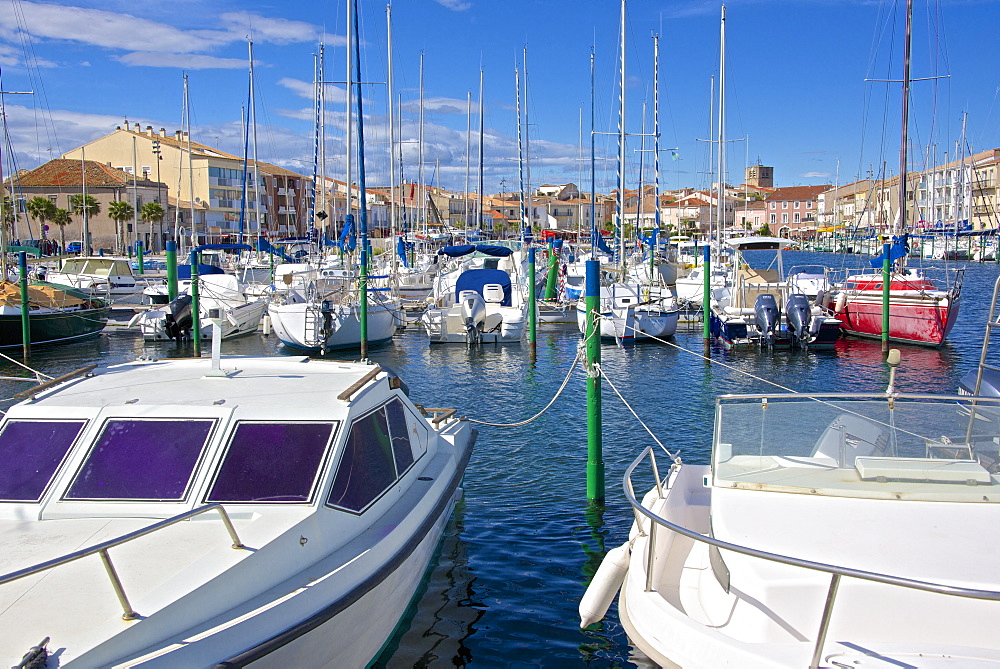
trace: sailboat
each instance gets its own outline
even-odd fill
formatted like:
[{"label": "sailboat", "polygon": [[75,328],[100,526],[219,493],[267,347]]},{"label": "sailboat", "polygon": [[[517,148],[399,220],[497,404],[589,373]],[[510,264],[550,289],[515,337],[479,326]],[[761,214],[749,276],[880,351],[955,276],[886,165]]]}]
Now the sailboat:
[{"label": "sailboat", "polygon": [[[625,95],[626,81],[625,58],[625,0],[621,0],[621,14],[620,37],[620,82],[617,180],[618,200],[616,207],[617,226],[620,232],[617,251],[621,264],[619,272],[620,280],[600,287],[600,335],[602,339],[614,340],[620,343],[630,343],[638,340],[669,337],[676,332],[680,312],[671,289],[651,283],[629,282],[624,226],[625,222],[625,188],[623,176],[625,145]],[[584,299],[577,302],[577,323],[581,333],[586,333],[587,308]]]},{"label": "sailboat", "polygon": [[[360,265],[358,274],[352,269],[327,269],[317,281],[299,290],[290,290],[269,305],[268,312],[276,335],[285,346],[296,349],[321,352],[336,349],[361,349],[362,359],[367,357],[368,346],[390,341],[398,326],[406,325],[400,302],[386,290],[368,289],[368,268],[367,207],[365,181],[363,101],[359,91],[357,102],[358,176],[360,231]],[[351,138],[350,94],[348,95],[347,136]],[[353,185],[348,172],[348,204]],[[346,226],[353,227],[353,214],[348,213]],[[354,57],[350,43],[357,36],[349,36],[348,52]],[[360,65],[356,64],[358,72],[349,72],[360,79]],[[348,90],[353,90],[353,84],[348,84]]]},{"label": "sailboat", "polygon": [[885,244],[883,254],[870,261],[873,267],[882,267],[887,255],[890,266],[889,286],[884,286],[883,273],[872,271],[849,275],[832,302],[834,313],[843,323],[845,333],[866,337],[881,337],[883,333],[883,300],[888,292],[888,338],[892,341],[931,346],[942,346],[957,319],[963,272],[959,270],[946,274],[946,285],[941,285],[924,273],[905,266],[908,254],[907,233],[907,162],[912,0],[908,0],[906,19],[906,37],[904,48],[900,166],[898,179],[899,207],[892,244]]}]

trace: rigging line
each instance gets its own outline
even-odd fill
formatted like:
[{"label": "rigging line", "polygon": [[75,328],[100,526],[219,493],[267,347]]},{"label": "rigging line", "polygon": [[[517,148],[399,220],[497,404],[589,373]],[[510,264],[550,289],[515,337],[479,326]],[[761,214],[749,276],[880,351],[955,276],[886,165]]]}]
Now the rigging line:
[{"label": "rigging line", "polygon": [[603,373],[599,364],[597,364],[598,370],[601,370],[601,377],[605,380],[629,411],[663,451],[669,457],[676,463],[680,463],[680,454],[679,450],[675,453],[670,452],[655,435],[645,422],[644,423],[632,407],[613,383],[608,376]]}]

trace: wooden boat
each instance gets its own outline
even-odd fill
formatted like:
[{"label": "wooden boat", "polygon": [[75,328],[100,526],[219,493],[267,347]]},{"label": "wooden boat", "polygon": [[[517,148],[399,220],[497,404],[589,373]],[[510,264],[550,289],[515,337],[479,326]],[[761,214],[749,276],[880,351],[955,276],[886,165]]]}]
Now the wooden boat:
[{"label": "wooden boat", "polygon": [[[30,340],[32,345],[58,343],[95,335],[103,329],[108,319],[110,308],[105,301],[75,289],[46,282],[33,282],[28,288]],[[20,286],[12,282],[0,282],[0,347],[23,347]]]}]

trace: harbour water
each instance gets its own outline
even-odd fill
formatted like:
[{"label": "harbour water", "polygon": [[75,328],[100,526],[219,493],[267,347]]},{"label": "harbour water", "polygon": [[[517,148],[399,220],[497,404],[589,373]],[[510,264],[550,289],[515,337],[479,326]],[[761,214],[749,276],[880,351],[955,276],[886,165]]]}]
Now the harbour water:
[{"label": "harbour water", "polygon": [[[833,351],[726,352],[714,349],[711,363],[702,360],[701,330],[680,331],[670,344],[648,343],[622,349],[608,343],[602,347],[604,452],[607,475],[607,501],[603,508],[588,506],[585,490],[586,439],[584,375],[581,358],[571,372],[581,337],[574,326],[540,326],[536,361],[530,362],[527,344],[467,350],[464,346],[429,346],[425,334],[411,325],[390,344],[371,350],[372,360],[396,370],[408,384],[413,399],[426,406],[457,408],[460,415],[489,423],[508,424],[526,420],[545,407],[570,373],[565,390],[548,411],[528,424],[511,428],[483,425],[465,477],[464,494],[445,535],[437,564],[428,576],[425,591],[375,665],[391,667],[497,666],[520,667],[644,665],[633,653],[618,622],[615,605],[598,629],[580,631],[576,605],[605,551],[625,541],[632,516],[620,490],[624,467],[653,440],[617,397],[612,383],[656,436],[688,462],[706,463],[710,447],[714,398],[721,393],[779,392],[769,381],[796,391],[884,391],[888,377],[878,341],[841,338]],[[902,365],[895,380],[899,391],[954,393],[959,379],[977,364],[993,284],[1000,272],[996,264],[968,264],[959,319],[946,347],[935,349],[902,346]],[[191,347],[145,343],[135,331],[111,327],[97,339],[36,350],[29,364],[53,377],[95,361],[103,365],[144,357],[191,356]],[[222,344],[224,355],[289,355],[274,338],[256,334]],[[831,256],[786,251],[786,265],[830,261]],[[4,360],[0,375],[23,376],[26,371]],[[26,386],[3,380],[0,391],[5,398]]]}]

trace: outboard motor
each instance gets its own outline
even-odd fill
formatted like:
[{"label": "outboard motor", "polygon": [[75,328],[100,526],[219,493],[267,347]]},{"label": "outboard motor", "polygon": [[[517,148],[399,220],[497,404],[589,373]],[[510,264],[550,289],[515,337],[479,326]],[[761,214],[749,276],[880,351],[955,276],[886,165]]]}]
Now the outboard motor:
[{"label": "outboard motor", "polygon": [[169,338],[178,341],[187,336],[193,325],[192,309],[191,306],[192,299],[190,295],[181,295],[166,305],[164,309],[165,313],[164,322],[166,333]]},{"label": "outboard motor", "polygon": [[482,295],[474,290],[464,290],[459,295],[459,301],[466,329],[467,342],[471,345],[479,344],[479,335],[481,326],[485,319],[485,302]]},{"label": "outboard motor", "polygon": [[757,328],[761,335],[763,343],[768,347],[772,346],[775,331],[779,322],[780,314],[775,297],[770,294],[758,295],[755,301],[754,310],[755,323]]},{"label": "outboard motor", "polygon": [[801,293],[794,293],[789,298],[786,304],[785,313],[789,331],[793,334],[793,340],[803,347],[807,345],[811,336],[810,330],[811,314],[811,306],[807,297]]}]

